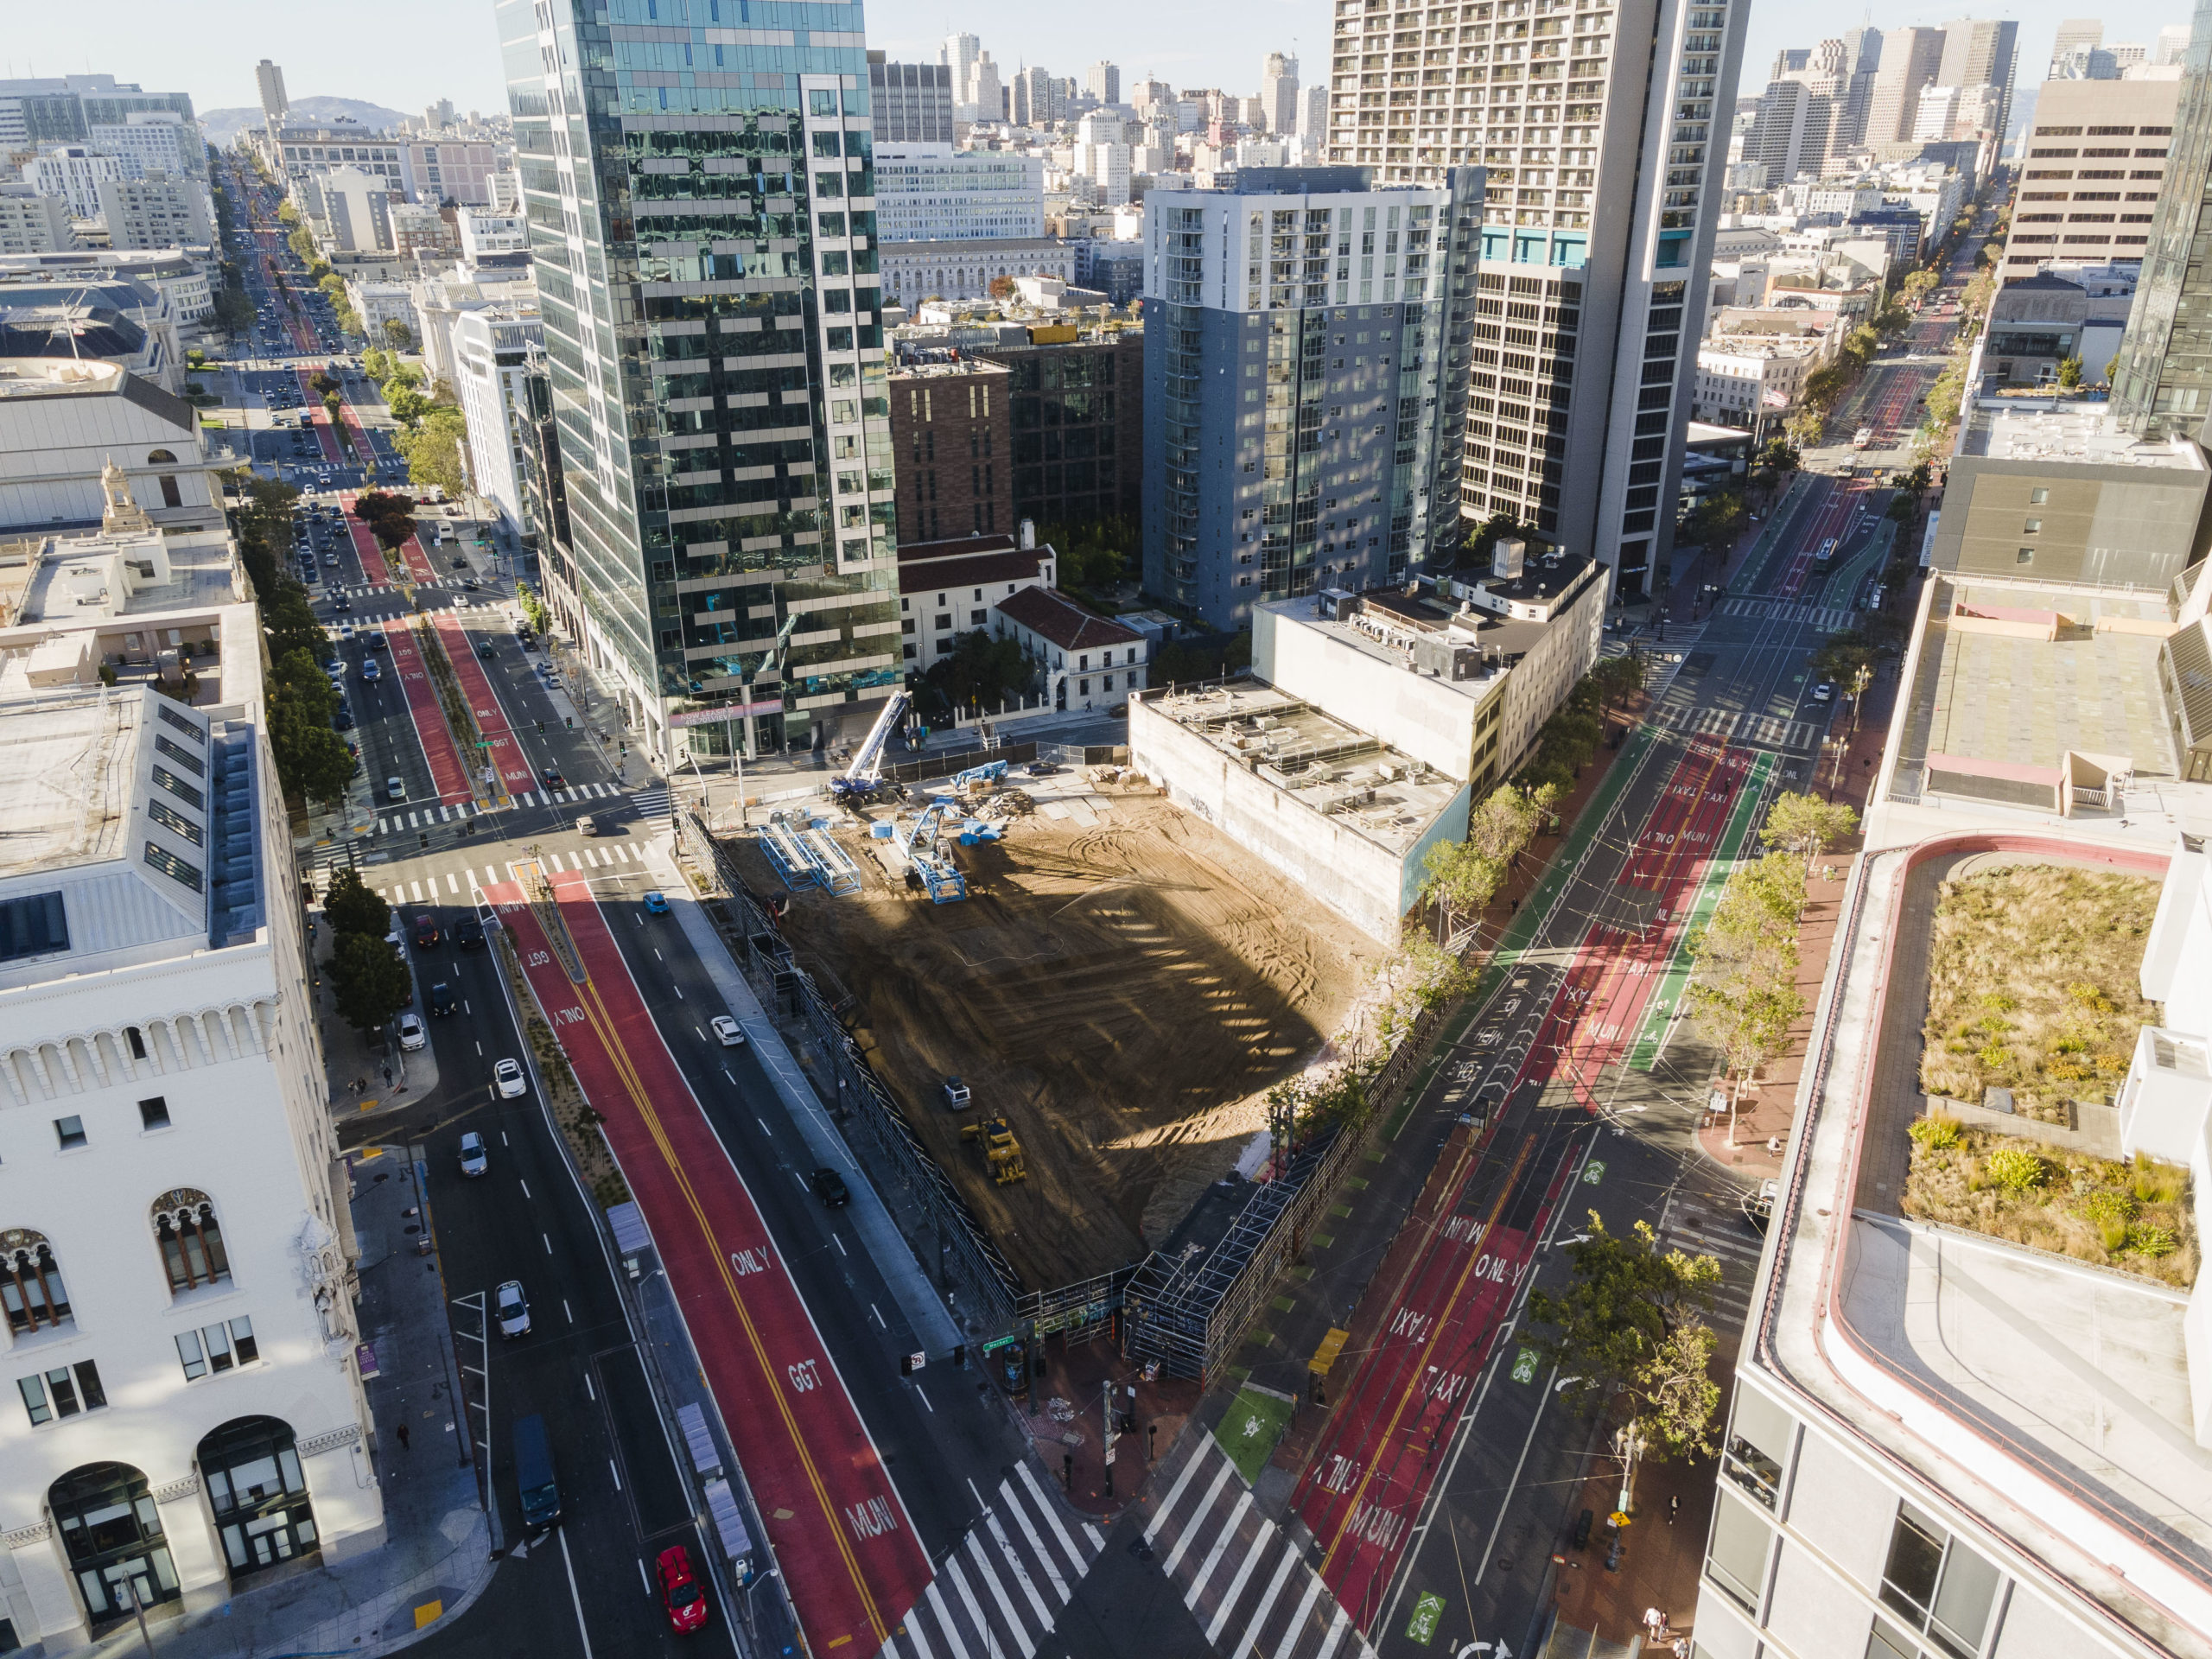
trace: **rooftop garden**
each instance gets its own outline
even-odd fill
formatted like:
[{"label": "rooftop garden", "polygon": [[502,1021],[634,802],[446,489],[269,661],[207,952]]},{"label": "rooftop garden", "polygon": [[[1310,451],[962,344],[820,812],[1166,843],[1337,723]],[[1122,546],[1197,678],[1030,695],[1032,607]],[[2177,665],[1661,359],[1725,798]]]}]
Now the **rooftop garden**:
[{"label": "rooftop garden", "polygon": [[1914,1145],[1902,1211],[1915,1219],[1960,1227],[2022,1246],[2053,1252],[2186,1291],[2194,1284],[2199,1256],[2187,1169],[2139,1156],[2133,1163],[2117,1163],[2076,1151],[2025,1143],[2013,1137],[1964,1127],[1948,1114],[1931,1113],[1912,1125]]},{"label": "rooftop garden", "polygon": [[2126,1075],[2139,1027],[2160,1020],[2159,1007],[2139,995],[2139,969],[2160,887],[2154,879],[2051,865],[2021,865],[1946,882],[1941,887],[1931,931],[1929,1003],[1921,1066],[1921,1085],[1928,1094],[1985,1106],[1989,1089],[2008,1090],[2015,1112],[2046,1122],[2067,1123],[2069,1102],[2105,1102]]}]

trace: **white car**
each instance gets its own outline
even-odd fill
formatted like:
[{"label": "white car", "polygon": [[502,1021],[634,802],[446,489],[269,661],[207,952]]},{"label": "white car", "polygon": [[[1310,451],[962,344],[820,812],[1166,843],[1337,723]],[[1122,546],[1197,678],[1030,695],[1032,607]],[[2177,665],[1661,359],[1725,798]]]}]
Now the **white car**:
[{"label": "white car", "polygon": [[495,1311],[500,1333],[504,1338],[528,1334],[531,1329],[531,1318],[526,1298],[518,1281],[508,1281],[500,1284],[495,1291]]},{"label": "white car", "polygon": [[398,1045],[403,1051],[412,1052],[421,1050],[426,1046],[427,1038],[423,1023],[420,1016],[411,1011],[402,1013],[397,1018]]},{"label": "white car", "polygon": [[747,1039],[738,1022],[727,1014],[714,1016],[710,1022],[711,1028],[721,1046],[728,1047],[746,1046]]},{"label": "white car", "polygon": [[1821,682],[1813,686],[1812,696],[1815,702],[1825,702],[1831,701],[1834,697],[1835,689],[1832,683]]},{"label": "white car", "polygon": [[497,1063],[494,1069],[495,1081],[499,1096],[504,1098],[518,1097],[525,1093],[526,1084],[523,1071],[518,1061],[512,1058],[503,1058]]}]

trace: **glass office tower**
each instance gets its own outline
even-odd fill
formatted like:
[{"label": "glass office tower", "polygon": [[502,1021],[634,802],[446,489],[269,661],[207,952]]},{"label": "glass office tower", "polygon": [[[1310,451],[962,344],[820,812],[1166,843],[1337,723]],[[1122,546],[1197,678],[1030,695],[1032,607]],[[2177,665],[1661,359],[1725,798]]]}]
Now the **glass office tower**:
[{"label": "glass office tower", "polygon": [[2142,128],[2135,135],[2164,153],[2164,177],[2129,320],[2113,368],[2112,400],[2118,419],[2129,429],[2152,440],[2184,436],[2202,442],[2212,411],[2212,0],[2199,0],[2195,9],[2174,129],[2168,137]]},{"label": "glass office tower", "polygon": [[869,86],[861,5],[779,0],[499,0],[497,14],[544,328],[547,385],[567,511],[567,537],[538,530],[548,600],[621,705],[632,733],[670,763],[687,747],[720,753],[734,736],[752,753],[823,745],[868,721],[899,680],[891,448],[877,286]]}]

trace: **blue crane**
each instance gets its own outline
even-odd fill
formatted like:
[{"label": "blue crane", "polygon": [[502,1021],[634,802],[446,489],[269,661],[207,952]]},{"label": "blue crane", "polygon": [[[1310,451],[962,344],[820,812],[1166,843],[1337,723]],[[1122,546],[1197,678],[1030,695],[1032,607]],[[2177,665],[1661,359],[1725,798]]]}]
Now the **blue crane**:
[{"label": "blue crane", "polygon": [[887,701],[860,748],[856,751],[844,772],[830,781],[832,798],[844,805],[873,801],[885,788],[881,777],[883,755],[891,732],[895,729],[912,703],[911,694],[901,689]]},{"label": "blue crane", "polygon": [[900,845],[933,902],[939,904],[962,899],[967,897],[963,875],[938,845],[943,826],[948,817],[962,816],[965,809],[950,797],[939,797],[923,810],[900,839]]}]

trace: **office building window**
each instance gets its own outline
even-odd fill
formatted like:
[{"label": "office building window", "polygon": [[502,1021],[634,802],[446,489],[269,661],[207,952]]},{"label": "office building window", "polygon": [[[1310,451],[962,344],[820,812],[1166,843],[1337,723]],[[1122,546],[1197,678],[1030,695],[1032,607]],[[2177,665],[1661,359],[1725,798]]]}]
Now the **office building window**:
[{"label": "office building window", "polygon": [[1950,1535],[1946,1529],[1909,1503],[1900,1503],[1880,1591],[1880,1599],[1918,1633],[1923,1633],[1955,1659],[1973,1659],[1980,1652],[2001,1578],[1996,1567]]},{"label": "office building window", "polygon": [[1756,1614],[1761,1599],[1774,1533],[1757,1511],[1729,1497],[1724,1491],[1717,1498],[1707,1563],[1707,1578],[1747,1611]]}]

